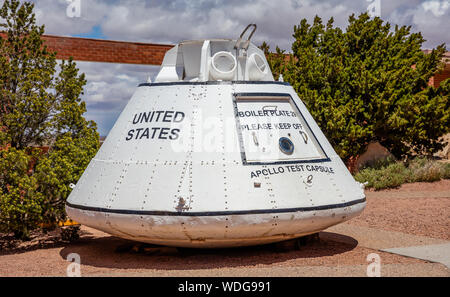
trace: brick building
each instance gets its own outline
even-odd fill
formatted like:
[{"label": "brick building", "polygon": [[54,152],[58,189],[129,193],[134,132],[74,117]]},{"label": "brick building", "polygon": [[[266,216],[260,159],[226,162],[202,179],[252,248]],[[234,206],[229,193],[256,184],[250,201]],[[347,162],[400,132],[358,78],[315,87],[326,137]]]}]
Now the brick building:
[{"label": "brick building", "polygon": [[[431,78],[429,84],[435,86],[433,87],[438,87],[442,81],[447,80],[445,79],[450,78],[450,52],[446,52],[442,60],[445,64],[444,69],[441,71],[435,74],[435,76]],[[429,53],[432,51],[430,50],[424,50],[425,53]]]},{"label": "brick building", "polygon": [[[67,37],[44,35],[43,38],[50,49],[57,52],[57,58],[66,60],[72,56],[74,60],[81,61],[116,63],[151,65],[161,65],[166,51],[172,48],[174,45],[164,44],[142,43],[105,40],[84,38]],[[436,87],[443,81],[450,77],[450,52],[446,52],[443,59],[445,66],[443,70],[430,79],[430,84]],[[431,52],[431,50],[424,50],[425,54]],[[0,33],[0,36],[4,37],[4,34]]]}]

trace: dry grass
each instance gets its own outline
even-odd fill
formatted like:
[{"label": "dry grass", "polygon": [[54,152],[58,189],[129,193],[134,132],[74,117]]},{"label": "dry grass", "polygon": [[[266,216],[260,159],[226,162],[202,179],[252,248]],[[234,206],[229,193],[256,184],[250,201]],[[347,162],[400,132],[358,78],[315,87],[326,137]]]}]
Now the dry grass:
[{"label": "dry grass", "polygon": [[362,182],[368,182],[367,187],[376,189],[377,190],[388,188],[395,188],[405,183],[420,182],[432,182],[450,178],[450,164],[424,158],[416,158],[408,162],[395,161],[391,159],[382,160],[367,167],[362,169],[354,176],[357,181]]}]

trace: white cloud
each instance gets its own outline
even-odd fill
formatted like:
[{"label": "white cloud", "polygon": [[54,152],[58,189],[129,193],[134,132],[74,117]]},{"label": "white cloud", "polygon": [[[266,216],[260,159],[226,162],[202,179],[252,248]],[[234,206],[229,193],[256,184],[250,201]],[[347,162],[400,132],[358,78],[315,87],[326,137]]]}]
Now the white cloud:
[{"label": "white cloud", "polygon": [[[103,34],[109,39],[161,43],[176,43],[182,40],[216,38],[237,38],[248,23],[257,23],[258,29],[252,40],[257,44],[267,41],[273,47],[277,45],[289,51],[294,27],[305,17],[310,23],[317,14],[325,22],[332,16],[335,21],[335,25],[345,29],[349,15],[353,13],[357,14],[366,11],[370,2],[363,0],[216,0],[209,1],[201,0],[81,0],[81,18],[70,18],[65,14],[69,2],[65,0],[34,0],[36,6],[35,10],[39,24],[45,24],[47,34],[62,35],[73,35],[90,33],[94,27],[100,27]],[[96,120],[99,125],[99,130],[102,135],[106,134],[117,116],[125,105],[140,82],[145,82],[149,74],[154,78],[158,67],[131,65],[125,65],[83,62],[78,64],[87,77],[88,83],[85,89],[84,99],[88,107],[87,118]],[[411,25],[413,32],[421,31],[426,41],[424,48],[432,48],[442,43],[450,44],[450,15],[449,0],[381,0],[381,18],[393,24]]]},{"label": "white cloud", "polygon": [[422,4],[423,9],[426,11],[431,11],[436,17],[440,17],[444,15],[449,8],[450,6],[450,2],[445,0],[443,1],[427,1],[423,3]]},{"label": "white cloud", "polygon": [[[81,18],[69,18],[65,12],[70,2],[66,0],[33,0],[36,6],[35,10],[39,24],[46,24],[46,34],[68,35],[85,34],[91,32],[95,26],[100,27],[105,35],[111,39],[146,42],[173,43],[188,39],[219,38],[236,38],[248,23],[257,23],[259,28],[253,39],[258,44],[265,41],[289,50],[292,40],[293,26],[299,23],[302,18],[307,18],[309,22],[317,14],[325,21],[334,16],[336,26],[346,27],[348,17],[352,12],[357,14],[366,10],[371,3],[366,0],[252,0],[214,0],[210,1],[192,0],[81,0]],[[379,0],[381,4],[381,17],[393,24],[412,25],[414,31],[421,31],[428,41],[427,46],[435,46],[444,42],[449,43],[449,23],[450,0]],[[440,27],[439,34],[435,34],[432,30]]]},{"label": "white cloud", "polygon": [[182,40],[191,39],[218,38],[237,38],[248,23],[257,23],[259,28],[254,37],[257,44],[268,41],[273,45],[277,44],[286,49],[290,47],[293,26],[299,23],[302,18],[312,19],[316,14],[327,20],[334,15],[337,25],[344,25],[348,16],[353,12],[363,11],[366,4],[364,1],[355,6],[353,1],[321,1],[283,0],[275,1],[271,0],[249,1],[216,1],[188,2],[184,3],[179,1],[153,2],[122,0],[111,8],[105,16],[102,26],[104,34],[113,39],[120,39],[151,42],[165,42],[176,43]]},{"label": "white cloud", "polygon": [[45,23],[46,34],[65,35],[71,35],[87,33],[91,31],[94,26],[101,25],[111,3],[109,1],[89,0],[81,0],[81,8],[80,17],[68,17],[66,10],[70,3],[69,1],[63,0],[32,0],[35,4],[35,11],[37,20],[40,25]]},{"label": "white cloud", "polygon": [[419,3],[415,3],[415,5],[400,9],[394,9],[387,18],[392,24],[411,25],[413,32],[421,32],[426,41],[423,45],[423,48],[431,49],[443,43],[446,44],[447,50],[449,50],[450,42],[450,22],[448,21],[450,18],[450,8],[448,0],[440,1],[433,1],[435,0]]},{"label": "white cloud", "polygon": [[159,68],[155,66],[119,64],[102,63],[82,62],[77,62],[77,65],[81,72],[86,74],[87,83],[84,89],[84,94],[82,98],[86,103],[88,112],[84,115],[87,119],[97,121],[99,133],[106,136],[120,113],[136,90],[139,84],[145,82],[149,76],[154,78]]}]

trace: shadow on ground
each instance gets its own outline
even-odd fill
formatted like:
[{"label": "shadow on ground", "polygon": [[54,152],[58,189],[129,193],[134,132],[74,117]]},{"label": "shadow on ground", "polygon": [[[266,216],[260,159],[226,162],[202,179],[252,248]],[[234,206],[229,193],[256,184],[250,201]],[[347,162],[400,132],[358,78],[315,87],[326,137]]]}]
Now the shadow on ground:
[{"label": "shadow on ground", "polygon": [[274,244],[259,246],[222,249],[178,249],[170,248],[168,253],[164,252],[160,253],[148,254],[127,249],[125,252],[122,247],[129,245],[135,245],[135,243],[115,237],[88,238],[84,237],[77,242],[63,248],[60,252],[61,258],[66,259],[69,254],[76,253],[80,255],[82,265],[86,265],[101,268],[132,269],[184,270],[199,269],[230,268],[235,267],[264,265],[302,258],[315,258],[335,255],[353,250],[359,243],[354,239],[347,236],[326,232],[321,232],[319,241],[307,243],[298,249],[293,248],[280,251]]},{"label": "shadow on ground", "polygon": [[[36,250],[48,249],[66,247],[71,246],[70,242],[63,241],[60,234],[61,230],[57,229],[49,232],[36,231],[32,233],[29,241],[24,241],[17,239],[11,234],[0,234],[0,255],[20,254]],[[78,233],[86,240],[94,238],[91,233],[82,230]]]}]

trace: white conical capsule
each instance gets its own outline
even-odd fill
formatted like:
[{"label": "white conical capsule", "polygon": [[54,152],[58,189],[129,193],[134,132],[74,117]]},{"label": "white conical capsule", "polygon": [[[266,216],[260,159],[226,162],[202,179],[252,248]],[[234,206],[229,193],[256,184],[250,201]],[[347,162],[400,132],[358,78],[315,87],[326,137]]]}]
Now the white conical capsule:
[{"label": "white conical capsule", "polygon": [[[261,50],[250,43],[247,49],[247,61],[235,58],[243,50],[232,40],[185,41],[168,52],[155,82],[142,84],[126,106],[97,154],[87,168],[69,197],[66,209],[69,216],[80,223],[126,239],[164,245],[194,247],[231,247],[275,242],[315,233],[356,216],[363,210],[366,204],[364,194],[315,122],[303,103],[289,83],[275,82]],[[213,69],[212,57],[228,59]]]}]

